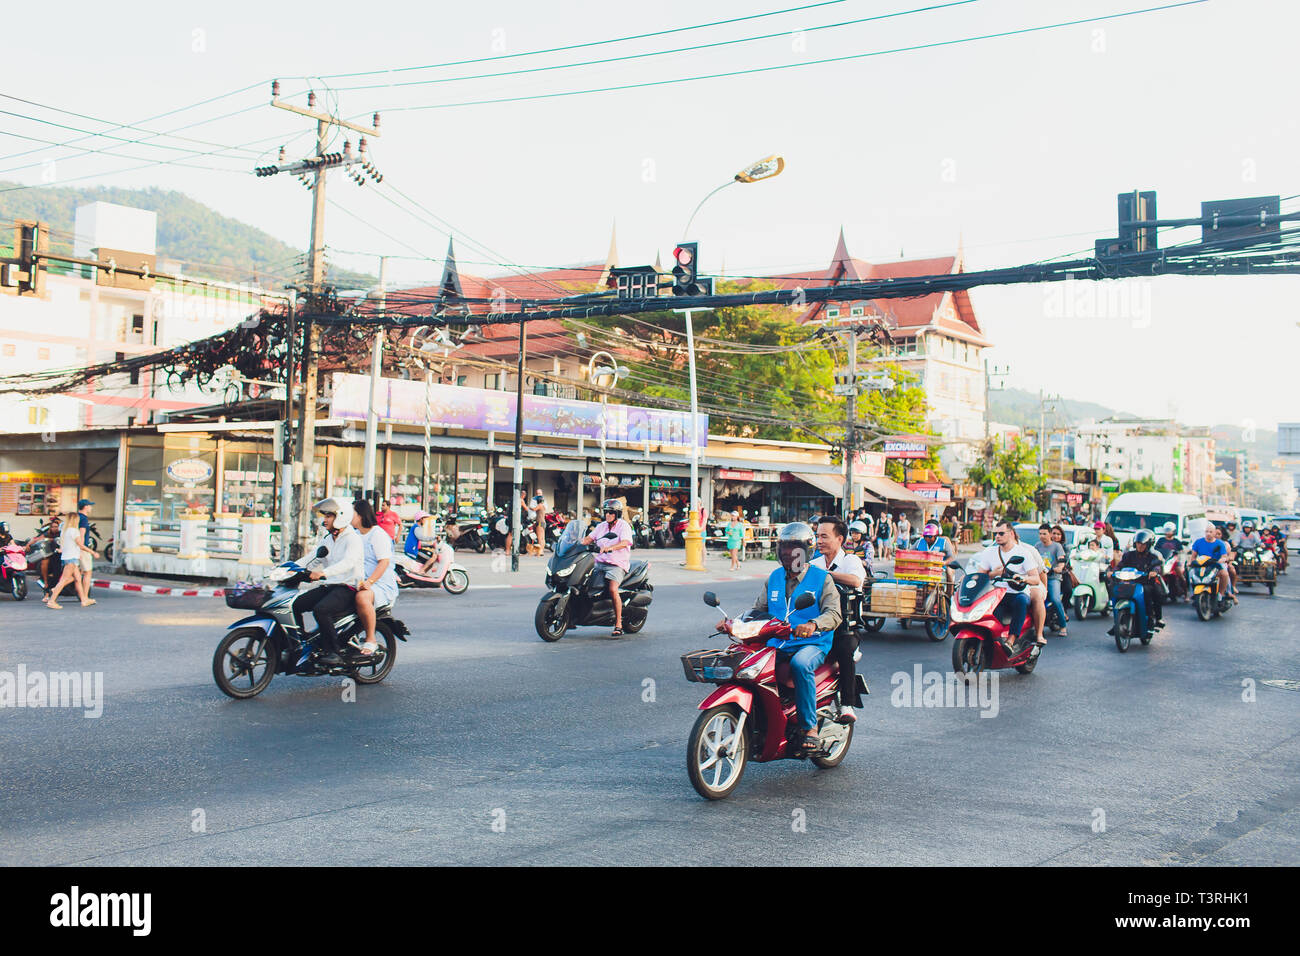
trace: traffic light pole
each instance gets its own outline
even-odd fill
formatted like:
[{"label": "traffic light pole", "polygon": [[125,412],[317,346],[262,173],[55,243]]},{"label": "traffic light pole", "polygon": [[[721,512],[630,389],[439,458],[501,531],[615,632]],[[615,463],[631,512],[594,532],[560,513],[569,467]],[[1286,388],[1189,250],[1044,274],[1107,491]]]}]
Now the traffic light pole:
[{"label": "traffic light pole", "polygon": [[847,345],[848,359],[847,364],[848,380],[851,386],[846,403],[847,420],[845,446],[845,479],[843,505],[844,514],[851,520],[853,504],[853,477],[856,424],[856,401],[857,393],[856,360],[857,335],[855,330],[850,332]]},{"label": "traffic light pole", "polygon": [[690,498],[688,524],[685,534],[685,547],[686,553],[685,570],[705,571],[703,561],[704,553],[703,530],[701,522],[699,494],[698,401],[692,315],[694,311],[709,311],[706,309],[686,309],[674,311],[684,315],[687,339],[690,395]]},{"label": "traffic light pole", "polygon": [[[521,504],[520,499],[522,483],[522,446],[526,335],[527,321],[520,320],[519,326],[516,403],[516,417],[512,479],[511,523],[512,530],[511,572],[519,572],[519,554],[522,548]],[[544,529],[539,529],[539,534],[544,534]]]}]

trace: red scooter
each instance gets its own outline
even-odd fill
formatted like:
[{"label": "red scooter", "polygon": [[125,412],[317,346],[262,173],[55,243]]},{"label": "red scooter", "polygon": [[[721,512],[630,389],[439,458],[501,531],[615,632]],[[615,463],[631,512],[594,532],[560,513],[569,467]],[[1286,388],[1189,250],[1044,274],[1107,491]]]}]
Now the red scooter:
[{"label": "red scooter", "polygon": [[[968,570],[954,596],[950,611],[950,633],[954,635],[952,665],[956,674],[977,674],[984,670],[1014,668],[1022,674],[1031,674],[1037,663],[1040,650],[1032,639],[1034,629],[1030,614],[1026,613],[1020,636],[1024,643],[1019,652],[1009,657],[1002,644],[1009,634],[1011,615],[1009,610],[998,608],[1008,591],[1022,592],[1026,586],[1023,576],[1017,575],[1009,579],[994,578],[985,572]],[[1007,564],[1008,568],[1023,563],[1023,558],[1016,554]]]},{"label": "red scooter", "polygon": [[21,601],[27,596],[28,590],[26,575],[28,565],[24,543],[9,540],[0,551],[0,590],[11,593],[15,601]]},{"label": "red scooter", "polygon": [[[787,639],[792,629],[785,619],[746,621],[727,618],[725,631],[733,639],[725,651],[703,650],[681,656],[687,680],[721,685],[698,706],[701,712],[690,733],[687,751],[687,768],[692,785],[701,796],[714,801],[726,797],[738,786],[749,759],[759,762],[808,756],[817,767],[832,768],[843,762],[851,744],[854,723],[839,724],[838,665],[828,660],[815,672],[818,726],[821,748],[809,755],[803,752],[788,664],[776,665],[777,649],[765,646],[770,638]],[[805,593],[796,598],[793,609],[804,609],[816,602],[813,595]],[[714,608],[720,607],[715,593],[706,591],[703,602]],[[868,693],[864,678],[856,676],[861,694]]]}]

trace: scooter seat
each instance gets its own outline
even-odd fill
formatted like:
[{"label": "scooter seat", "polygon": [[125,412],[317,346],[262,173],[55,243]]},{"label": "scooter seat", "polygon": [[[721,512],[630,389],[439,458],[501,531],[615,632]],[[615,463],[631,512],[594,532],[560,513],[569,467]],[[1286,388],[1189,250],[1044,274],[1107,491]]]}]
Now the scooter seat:
[{"label": "scooter seat", "polygon": [[621,589],[625,590],[641,586],[646,582],[648,575],[648,562],[644,561],[636,561],[631,563],[628,573],[624,578],[620,585]]}]

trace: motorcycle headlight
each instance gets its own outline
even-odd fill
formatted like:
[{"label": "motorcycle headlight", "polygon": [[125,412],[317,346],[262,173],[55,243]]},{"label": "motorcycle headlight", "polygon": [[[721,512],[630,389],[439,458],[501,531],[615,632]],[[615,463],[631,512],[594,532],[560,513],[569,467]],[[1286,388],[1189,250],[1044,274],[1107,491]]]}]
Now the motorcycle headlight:
[{"label": "motorcycle headlight", "polygon": [[751,680],[755,679],[761,674],[769,655],[763,655],[754,663],[737,671],[735,676],[740,679]]},{"label": "motorcycle headlight", "polygon": [[570,575],[573,571],[574,565],[570,565],[555,572],[555,576],[558,578],[564,578]]}]

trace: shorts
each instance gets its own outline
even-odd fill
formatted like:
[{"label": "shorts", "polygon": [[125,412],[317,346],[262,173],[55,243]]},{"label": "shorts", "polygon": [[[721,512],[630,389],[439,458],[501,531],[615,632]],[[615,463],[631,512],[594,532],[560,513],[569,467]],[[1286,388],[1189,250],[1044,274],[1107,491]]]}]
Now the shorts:
[{"label": "shorts", "polygon": [[627,570],[617,565],[606,563],[598,563],[594,565],[593,576],[600,575],[606,579],[611,580],[617,584],[621,583],[627,573]]},{"label": "shorts", "polygon": [[93,557],[85,552],[81,552],[79,558],[80,566],[83,573],[90,574],[93,569]]}]

